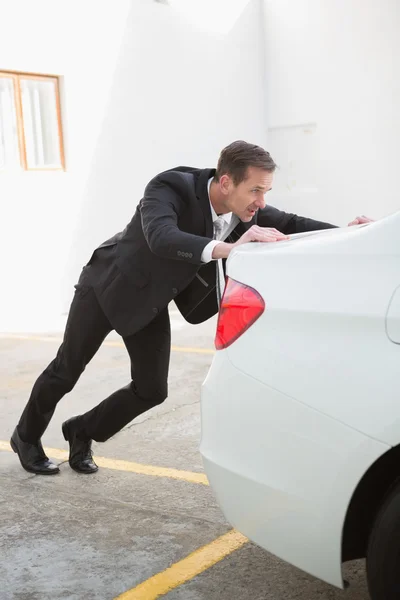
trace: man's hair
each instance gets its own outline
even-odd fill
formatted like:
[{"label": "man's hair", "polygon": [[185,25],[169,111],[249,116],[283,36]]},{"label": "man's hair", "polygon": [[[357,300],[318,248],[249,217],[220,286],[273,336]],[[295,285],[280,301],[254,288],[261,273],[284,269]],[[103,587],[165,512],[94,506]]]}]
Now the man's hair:
[{"label": "man's hair", "polygon": [[219,181],[222,175],[226,174],[232,177],[234,184],[237,185],[247,178],[247,171],[249,167],[253,167],[262,169],[268,172],[274,172],[277,166],[268,152],[260,147],[240,140],[232,143],[223,149],[219,158],[216,173],[214,177],[215,181]]}]

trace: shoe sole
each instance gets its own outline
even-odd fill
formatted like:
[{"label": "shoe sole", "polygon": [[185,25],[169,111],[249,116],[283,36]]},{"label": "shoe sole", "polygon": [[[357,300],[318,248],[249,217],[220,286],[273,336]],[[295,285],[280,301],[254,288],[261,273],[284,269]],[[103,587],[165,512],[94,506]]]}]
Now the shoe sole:
[{"label": "shoe sole", "polygon": [[17,455],[20,461],[21,466],[28,472],[31,473],[38,475],[52,475],[59,474],[61,470],[57,467],[56,469],[45,471],[38,471],[30,468],[24,465],[19,454],[17,446],[11,437],[10,444],[10,445],[12,449]]},{"label": "shoe sole", "polygon": [[80,474],[90,475],[98,472],[99,469],[97,468],[96,470],[88,471],[80,470],[76,468],[70,464],[71,469]]}]

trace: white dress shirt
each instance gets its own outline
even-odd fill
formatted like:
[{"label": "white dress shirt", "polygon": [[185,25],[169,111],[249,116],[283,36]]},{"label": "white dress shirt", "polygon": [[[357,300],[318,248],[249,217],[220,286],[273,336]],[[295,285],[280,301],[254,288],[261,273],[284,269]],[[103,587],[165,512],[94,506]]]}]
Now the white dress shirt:
[{"label": "white dress shirt", "polygon": [[[213,260],[212,255],[213,250],[218,243],[225,240],[231,227],[232,212],[221,216],[226,223],[225,227],[221,234],[218,241],[214,240],[210,242],[206,246],[203,251],[201,257],[202,262],[206,263]],[[211,212],[213,223],[218,219],[218,217],[210,201]],[[210,178],[208,182],[208,190],[209,202],[210,200],[210,189],[213,178]]]}]

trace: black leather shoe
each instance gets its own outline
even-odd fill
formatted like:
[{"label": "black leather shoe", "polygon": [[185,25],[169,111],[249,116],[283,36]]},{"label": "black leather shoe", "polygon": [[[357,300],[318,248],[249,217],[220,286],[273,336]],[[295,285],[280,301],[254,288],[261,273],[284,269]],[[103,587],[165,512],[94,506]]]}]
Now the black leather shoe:
[{"label": "black leather shoe", "polygon": [[82,440],[77,437],[78,427],[77,419],[80,417],[73,417],[62,424],[62,430],[65,440],[69,442],[70,446],[69,465],[70,463],[71,468],[80,473],[90,474],[94,473],[98,470],[98,466],[93,461],[91,446],[93,440]]},{"label": "black leather shoe", "polygon": [[60,472],[58,466],[51,462],[45,454],[40,440],[35,444],[24,442],[20,437],[16,428],[10,440],[10,444],[14,452],[17,453],[22,466],[25,470],[31,473],[46,475],[53,475]]}]

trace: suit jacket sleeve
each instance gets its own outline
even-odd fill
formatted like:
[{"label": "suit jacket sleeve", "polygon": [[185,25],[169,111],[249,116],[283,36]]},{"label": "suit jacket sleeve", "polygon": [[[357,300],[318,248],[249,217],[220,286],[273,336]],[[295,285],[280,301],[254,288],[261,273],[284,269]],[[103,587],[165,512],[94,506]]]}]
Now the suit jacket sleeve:
[{"label": "suit jacket sleeve", "polygon": [[324,222],[299,216],[295,214],[285,212],[277,209],[271,206],[266,206],[264,209],[260,210],[258,215],[257,224],[262,227],[270,227],[275,228],[285,235],[310,231],[334,228],[337,226]]},{"label": "suit jacket sleeve", "polygon": [[166,176],[162,177],[158,176],[147,185],[144,196],[140,204],[140,210],[144,235],[151,251],[162,258],[174,259],[198,265],[202,264],[201,257],[204,249],[212,239],[185,232],[178,228],[178,219],[188,207],[187,200],[188,190],[183,187],[179,189],[179,185],[184,186],[184,182],[172,182],[176,185],[171,185]]}]

